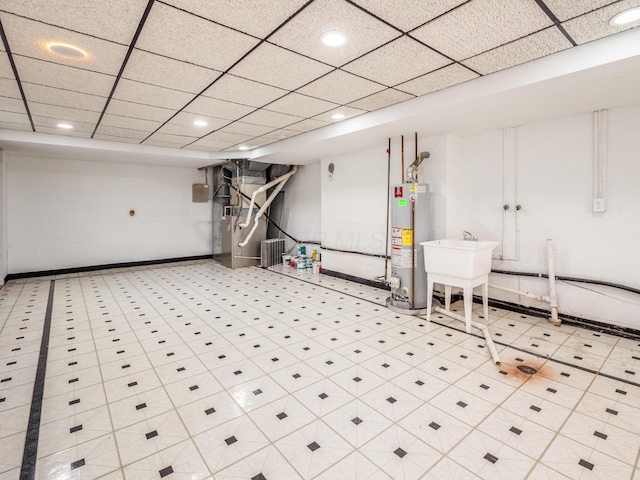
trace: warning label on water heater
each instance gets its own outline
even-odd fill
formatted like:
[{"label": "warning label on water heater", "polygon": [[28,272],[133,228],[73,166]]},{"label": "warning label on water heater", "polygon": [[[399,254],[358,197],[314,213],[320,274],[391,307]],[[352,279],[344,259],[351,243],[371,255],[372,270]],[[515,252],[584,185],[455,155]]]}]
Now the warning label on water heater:
[{"label": "warning label on water heater", "polygon": [[[392,248],[391,262],[393,267],[400,268],[412,268],[412,253],[411,249],[394,246]],[[417,258],[417,255],[414,255],[414,265]]]},{"label": "warning label on water heater", "polygon": [[413,229],[408,229],[404,228],[403,230],[402,228],[402,244],[405,246],[411,246],[413,242]]}]

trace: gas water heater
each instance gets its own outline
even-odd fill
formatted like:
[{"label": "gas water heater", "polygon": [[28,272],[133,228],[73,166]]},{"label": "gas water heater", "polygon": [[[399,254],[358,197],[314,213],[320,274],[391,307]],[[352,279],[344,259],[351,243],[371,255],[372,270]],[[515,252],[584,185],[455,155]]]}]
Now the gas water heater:
[{"label": "gas water heater", "polygon": [[430,240],[429,235],[431,219],[430,197],[429,184],[417,183],[417,169],[421,162],[429,156],[429,152],[422,152],[407,170],[406,183],[391,186],[390,191],[391,227],[391,276],[389,282],[391,289],[391,295],[386,304],[391,310],[408,314],[419,314],[426,313],[427,299],[427,279],[424,264],[424,253],[419,243]]}]

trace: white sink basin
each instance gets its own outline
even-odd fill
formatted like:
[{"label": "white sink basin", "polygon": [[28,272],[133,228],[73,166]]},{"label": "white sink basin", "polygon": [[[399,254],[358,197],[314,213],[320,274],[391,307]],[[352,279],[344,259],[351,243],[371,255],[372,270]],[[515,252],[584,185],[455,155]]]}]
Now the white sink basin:
[{"label": "white sink basin", "polygon": [[470,241],[451,239],[443,239],[425,242],[421,242],[424,252],[425,271],[430,274],[469,280],[488,274],[491,269],[492,250],[499,244],[495,241]]}]

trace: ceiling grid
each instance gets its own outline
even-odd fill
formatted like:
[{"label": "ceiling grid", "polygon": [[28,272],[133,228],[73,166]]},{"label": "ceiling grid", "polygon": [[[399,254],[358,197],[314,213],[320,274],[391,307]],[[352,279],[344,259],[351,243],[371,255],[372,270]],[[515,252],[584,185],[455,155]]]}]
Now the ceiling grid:
[{"label": "ceiling grid", "polygon": [[[339,122],[561,52],[638,26],[638,22],[625,26],[612,26],[608,20],[622,9],[640,6],[640,0],[587,0],[576,2],[557,0],[436,0],[425,2],[406,0],[160,0],[67,1],[3,0],[0,7],[0,128],[185,149],[224,152],[267,145]],[[327,47],[320,40],[329,31],[343,32],[347,41],[340,47]],[[51,48],[79,47],[84,56],[68,57]]]}]

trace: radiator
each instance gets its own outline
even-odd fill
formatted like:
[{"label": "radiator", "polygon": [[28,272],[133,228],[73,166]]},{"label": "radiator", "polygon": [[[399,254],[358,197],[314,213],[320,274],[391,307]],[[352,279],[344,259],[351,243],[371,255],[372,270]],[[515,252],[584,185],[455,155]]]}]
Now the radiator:
[{"label": "radiator", "polygon": [[285,239],[269,239],[261,241],[261,261],[260,266],[263,268],[268,268],[282,263],[282,256],[284,253],[284,247]]}]

